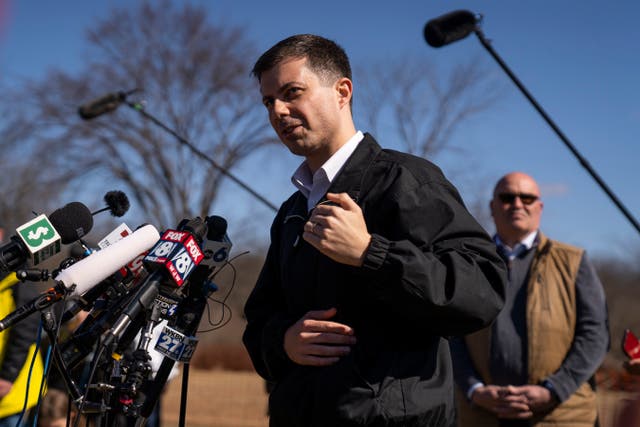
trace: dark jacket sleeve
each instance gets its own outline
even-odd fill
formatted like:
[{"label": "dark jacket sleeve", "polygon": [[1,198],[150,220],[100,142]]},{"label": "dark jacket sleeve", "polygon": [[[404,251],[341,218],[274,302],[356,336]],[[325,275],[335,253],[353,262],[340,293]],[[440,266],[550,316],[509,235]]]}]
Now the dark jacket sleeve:
[{"label": "dark jacket sleeve", "polygon": [[[0,367],[0,378],[14,382],[27,359],[29,348],[35,341],[39,324],[39,315],[33,314],[15,325],[8,330],[9,337],[7,341],[7,347],[4,352],[4,358]],[[34,299],[39,293],[39,289],[32,283],[25,282],[14,285],[13,292],[16,308]]]},{"label": "dark jacket sleeve", "polygon": [[609,348],[610,340],[608,322],[608,314],[604,290],[594,268],[584,253],[580,264],[576,281],[576,324],[573,342],[571,347],[559,369],[546,380],[551,382],[560,401],[564,401],[574,393],[580,385],[591,378],[598,367],[602,362]]},{"label": "dark jacket sleeve", "polygon": [[372,233],[372,241],[365,255],[363,273],[369,276],[372,290],[388,301],[398,316],[420,322],[434,335],[462,335],[476,331],[490,324],[503,307],[506,282],[506,266],[498,255],[493,241],[466,209],[455,188],[442,177],[442,181],[406,186],[394,194],[391,201],[393,208],[388,214],[393,220],[391,232],[386,235],[382,233]]},{"label": "dark jacket sleeve", "polygon": [[455,337],[449,340],[453,367],[454,379],[456,384],[463,393],[466,396],[472,386],[483,382],[479,375],[474,368],[473,363],[470,357],[467,345],[462,337]]}]

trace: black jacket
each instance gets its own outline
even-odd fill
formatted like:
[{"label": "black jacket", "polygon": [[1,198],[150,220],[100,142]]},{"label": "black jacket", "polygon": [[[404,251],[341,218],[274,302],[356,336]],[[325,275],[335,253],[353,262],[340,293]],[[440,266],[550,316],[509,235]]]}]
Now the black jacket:
[{"label": "black jacket", "polygon": [[[468,333],[489,325],[504,304],[505,265],[496,253],[494,243],[468,212],[456,190],[435,165],[423,159],[390,150],[382,150],[368,133],[331,184],[330,193],[347,192],[361,206],[372,241],[366,253],[363,267],[357,268],[336,263],[319,252],[300,237],[308,216],[305,197],[299,192],[294,193],[280,208],[271,229],[271,243],[263,269],[245,307],[245,314],[248,322],[243,339],[258,373],[274,384],[269,403],[272,426],[450,426],[455,418],[451,361],[446,336]],[[357,343],[350,354],[330,367],[299,366],[288,359],[282,346],[285,330],[310,310],[326,309],[337,307],[336,321],[350,325],[355,331]]]}]

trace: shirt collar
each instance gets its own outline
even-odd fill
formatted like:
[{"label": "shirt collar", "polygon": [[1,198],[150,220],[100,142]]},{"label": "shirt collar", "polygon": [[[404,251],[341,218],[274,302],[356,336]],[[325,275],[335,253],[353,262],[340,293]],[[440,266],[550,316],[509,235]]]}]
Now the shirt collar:
[{"label": "shirt collar", "polygon": [[314,174],[311,173],[306,160],[302,162],[291,177],[291,182],[308,198],[318,177],[325,176],[322,180],[327,186],[326,190],[335,177],[340,171],[359,143],[365,137],[361,131],[357,131],[354,135],[333,154]]},{"label": "shirt collar", "polygon": [[497,234],[494,236],[494,240],[497,246],[505,249],[509,252],[513,251],[519,246],[525,246],[526,250],[530,250],[534,245],[536,238],[538,234],[538,230],[535,230],[527,235],[519,242],[515,244],[513,248],[511,248],[504,243]]}]

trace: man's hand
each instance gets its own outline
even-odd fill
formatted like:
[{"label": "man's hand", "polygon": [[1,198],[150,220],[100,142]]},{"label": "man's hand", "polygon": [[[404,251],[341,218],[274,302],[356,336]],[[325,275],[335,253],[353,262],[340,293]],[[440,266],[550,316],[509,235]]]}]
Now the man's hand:
[{"label": "man's hand", "polygon": [[10,391],[12,387],[13,383],[4,379],[0,379],[0,398],[2,398],[7,395]]},{"label": "man's hand", "polygon": [[355,266],[362,266],[365,253],[371,241],[371,236],[368,232],[361,209],[346,193],[335,194],[329,192],[326,199],[334,204],[322,204],[315,207],[311,217],[304,227],[303,238],[322,253],[340,263]]},{"label": "man's hand", "polygon": [[537,413],[546,412],[558,404],[556,399],[547,388],[537,385],[532,385],[517,386],[510,386],[506,387],[508,393],[511,395],[521,396],[525,398],[532,412]]},{"label": "man's hand", "polygon": [[294,362],[301,365],[318,366],[326,366],[336,363],[341,357],[346,355],[350,352],[350,348],[356,341],[353,329],[349,326],[328,320],[335,316],[337,311],[334,307],[327,310],[310,311],[286,331],[284,339],[284,349],[289,358]]},{"label": "man's hand", "polygon": [[471,397],[472,402],[476,405],[485,409],[495,414],[498,418],[521,419],[526,419],[532,417],[533,413],[528,404],[525,396],[520,395],[510,394],[507,387],[492,385],[488,385],[476,388]]}]

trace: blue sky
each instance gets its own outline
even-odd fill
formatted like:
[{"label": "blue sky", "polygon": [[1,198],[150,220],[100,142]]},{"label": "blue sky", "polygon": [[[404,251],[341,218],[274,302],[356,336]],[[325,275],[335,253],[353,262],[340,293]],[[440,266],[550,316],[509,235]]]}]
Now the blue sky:
[{"label": "blue sky", "polygon": [[[479,197],[489,199],[493,183],[506,172],[519,169],[535,176],[542,188],[545,203],[542,228],[552,237],[587,248],[591,253],[628,258],[639,253],[640,236],[473,36],[437,50],[426,45],[421,32],[426,21],[454,9],[467,9],[484,15],[483,32],[498,53],[634,216],[640,218],[640,198],[635,187],[640,178],[638,163],[640,152],[640,24],[640,2],[634,0],[605,2],[588,0],[578,2],[542,0],[524,2],[511,0],[477,1],[357,1],[287,2],[283,1],[193,0],[197,4],[206,5],[212,20],[246,27],[250,37],[262,51],[290,34],[312,32],[334,39],[347,50],[354,64],[403,54],[426,58],[445,67],[477,56],[505,87],[501,102],[454,134],[455,144],[466,148],[467,156],[445,156],[435,160],[447,173],[467,168],[476,169],[488,184],[482,189],[456,182],[464,198]],[[41,76],[50,66],[72,72],[83,63],[84,31],[114,7],[135,7],[136,1],[118,0],[90,1],[0,0],[0,78],[10,81]],[[260,154],[235,172],[277,205],[292,191],[288,177],[299,161],[282,148]],[[261,219],[254,231],[257,239],[266,238],[272,213],[230,183],[226,183],[217,213],[229,219],[232,239],[235,218],[252,214]],[[393,146],[393,141],[380,141],[382,145]],[[238,229],[247,222],[236,221]],[[255,161],[262,165],[256,173]]]}]

